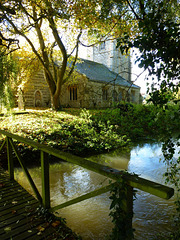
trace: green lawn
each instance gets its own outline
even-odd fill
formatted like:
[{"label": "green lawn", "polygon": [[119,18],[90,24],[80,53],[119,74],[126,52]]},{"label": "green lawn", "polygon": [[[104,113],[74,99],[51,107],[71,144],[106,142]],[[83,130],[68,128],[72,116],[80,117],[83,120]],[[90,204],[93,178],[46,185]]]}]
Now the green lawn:
[{"label": "green lawn", "polygon": [[91,116],[88,111],[84,110],[80,112],[80,110],[74,109],[76,110],[70,109],[65,111],[59,112],[55,112],[51,110],[32,110],[27,113],[21,114],[16,114],[4,116],[0,117],[0,128],[15,134],[32,139],[40,143],[43,143],[61,150],[70,152],[74,154],[84,156],[111,150],[112,149],[126,145],[126,140],[124,136],[119,136],[116,132],[114,126],[100,121],[96,124],[91,120]]}]

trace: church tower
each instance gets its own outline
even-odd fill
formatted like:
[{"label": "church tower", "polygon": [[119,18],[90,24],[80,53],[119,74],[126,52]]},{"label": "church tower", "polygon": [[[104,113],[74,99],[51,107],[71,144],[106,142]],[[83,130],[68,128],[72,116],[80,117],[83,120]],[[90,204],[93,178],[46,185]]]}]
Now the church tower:
[{"label": "church tower", "polygon": [[116,48],[116,40],[106,40],[108,41],[104,41],[97,45],[92,47],[91,49],[88,49],[87,59],[89,60],[103,64],[109,68],[112,71],[118,74],[125,79],[129,81],[131,81],[131,66],[130,55],[122,55],[119,49]]}]

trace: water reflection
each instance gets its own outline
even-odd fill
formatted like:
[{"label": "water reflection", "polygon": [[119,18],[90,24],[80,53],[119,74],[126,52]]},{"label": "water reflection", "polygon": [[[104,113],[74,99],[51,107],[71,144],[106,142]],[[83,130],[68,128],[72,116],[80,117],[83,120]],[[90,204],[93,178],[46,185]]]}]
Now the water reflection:
[{"label": "water reflection", "polygon": [[[108,215],[110,206],[109,193],[107,193],[102,195],[85,201],[66,208],[59,211],[60,216],[65,217],[69,226],[86,240],[93,239],[106,239],[106,236],[110,233],[112,226],[111,220]],[[51,199],[53,206],[59,204],[105,185],[109,183],[109,180],[103,176],[65,162],[61,163],[52,164],[50,168]],[[116,151],[112,153],[99,155],[91,158],[92,161],[96,159],[100,162],[120,170],[125,169],[131,172],[134,172],[145,178],[164,184],[162,174],[166,169],[162,161],[159,162],[159,158],[162,158],[162,155],[159,144],[143,144],[145,145],[135,147],[125,152],[120,152]],[[138,191],[136,200],[134,206],[135,215],[134,216],[133,223],[136,230],[136,240],[153,239],[157,232],[168,231],[171,227],[171,215],[174,210],[173,199],[165,201],[144,192]],[[30,172],[39,189],[41,189],[40,175],[41,176],[40,168],[32,168]],[[16,173],[16,177],[18,181],[31,191],[30,187],[27,182],[25,177],[21,170],[17,168]]]}]

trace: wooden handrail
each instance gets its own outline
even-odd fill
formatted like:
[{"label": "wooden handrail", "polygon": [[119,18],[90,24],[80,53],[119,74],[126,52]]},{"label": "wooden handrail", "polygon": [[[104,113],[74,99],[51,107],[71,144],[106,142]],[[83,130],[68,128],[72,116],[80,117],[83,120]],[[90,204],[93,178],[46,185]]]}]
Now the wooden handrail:
[{"label": "wooden handrail", "polygon": [[[127,172],[118,170],[98,163],[93,162],[83,158],[67,153],[61,151],[48,146],[44,144],[40,144],[33,141],[5,131],[0,129],[0,134],[5,135],[7,139],[5,139],[0,147],[0,152],[2,149],[6,142],[7,146],[8,168],[11,181],[14,179],[14,168],[12,154],[13,149],[19,161],[34,192],[40,203],[42,203],[43,207],[47,209],[52,212],[57,210],[99,195],[108,191],[112,190],[112,186],[118,184],[118,180],[125,180],[125,185],[126,191],[124,203],[123,202],[125,214],[122,214],[121,219],[124,224],[121,230],[121,234],[124,236],[128,236],[127,240],[133,239],[133,234],[129,238],[129,229],[133,230],[132,229],[133,207],[133,187],[157,196],[161,198],[167,199],[171,198],[174,194],[174,189],[148,180]],[[51,207],[50,200],[49,170],[48,153],[56,157],[66,161],[80,166],[110,178],[116,181],[116,182],[71,200],[53,207]],[[33,181],[17,148],[16,145],[12,139],[14,139],[19,142],[26,144],[41,151],[41,161],[42,183],[42,198]],[[121,192],[122,190],[121,185],[120,190]]]},{"label": "wooden handrail", "polygon": [[5,131],[4,130],[0,130],[0,134],[4,135],[8,137],[29,145],[30,146],[52,155],[56,157],[71,163],[78,165],[87,169],[95,172],[110,178],[116,181],[121,178],[124,178],[129,186],[136,188],[154,195],[164,199],[168,199],[172,197],[174,194],[174,189],[158,183],[145,179],[133,174],[124,171],[120,171],[116,169],[97,163],[88,160],[71,154],[63,152],[57,149],[55,149],[44,144],[40,144],[27,138],[22,137]]}]

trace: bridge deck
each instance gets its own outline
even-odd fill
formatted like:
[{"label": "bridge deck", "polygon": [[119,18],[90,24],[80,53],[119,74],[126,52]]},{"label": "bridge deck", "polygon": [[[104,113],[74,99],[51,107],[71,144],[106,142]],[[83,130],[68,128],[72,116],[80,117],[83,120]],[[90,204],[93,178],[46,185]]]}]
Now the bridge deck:
[{"label": "bridge deck", "polygon": [[[32,196],[21,186],[15,181],[10,181],[6,172],[0,166],[0,239],[3,240],[15,240],[34,239],[32,240],[41,239],[48,239],[46,240],[55,239],[77,239],[75,235],[59,221],[58,220],[48,221],[41,215],[37,211],[37,207],[41,204]],[[63,238],[63,236],[67,236],[67,238]],[[61,231],[59,232],[59,228]]]}]

